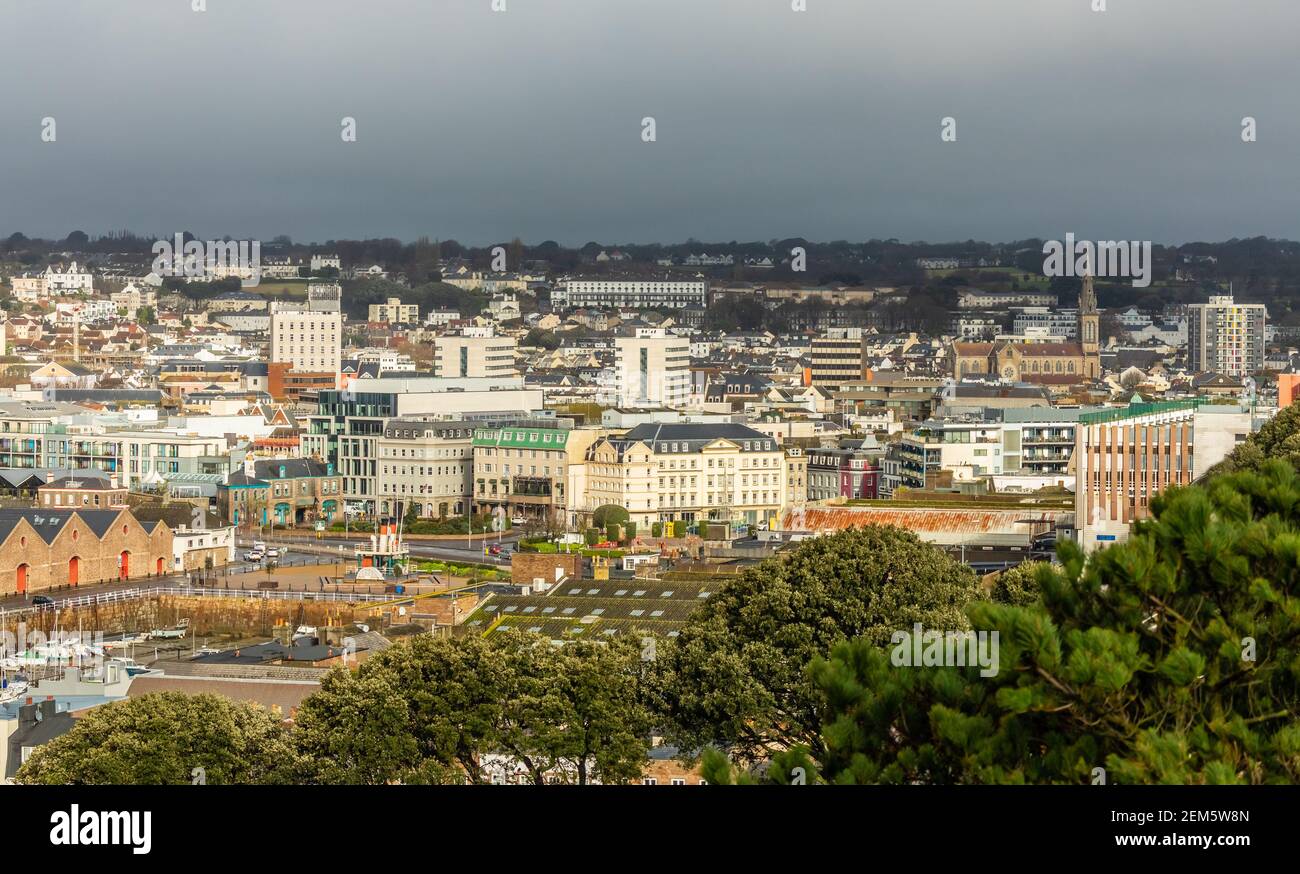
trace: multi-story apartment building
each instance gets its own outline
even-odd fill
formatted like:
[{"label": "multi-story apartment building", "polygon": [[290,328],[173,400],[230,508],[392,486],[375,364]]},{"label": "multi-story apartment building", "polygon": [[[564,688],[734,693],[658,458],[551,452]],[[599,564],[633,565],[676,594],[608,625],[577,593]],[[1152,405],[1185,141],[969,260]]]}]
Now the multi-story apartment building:
[{"label": "multi-story apartment building", "polygon": [[473,437],[475,429],[483,424],[470,421],[430,421],[419,418],[399,418],[386,421],[382,435],[376,441],[378,467],[377,488],[381,515],[405,516],[410,508],[420,517],[438,519],[466,515],[471,500],[474,462]]},{"label": "multi-story apartment building", "polygon": [[452,334],[436,337],[433,343],[433,372],[435,376],[456,378],[512,377],[517,375],[516,358],[517,340],[512,337],[499,337],[489,328],[468,328],[457,334]]},{"label": "multi-story apartment building", "polygon": [[106,431],[100,438],[107,443],[117,443],[120,453],[118,462],[121,481],[129,487],[136,488],[156,484],[182,475],[188,477],[199,475],[217,482],[225,479],[230,469],[231,459],[225,439],[171,430],[133,431]]},{"label": "multi-story apartment building", "polygon": [[927,486],[927,476],[942,471],[951,471],[955,480],[971,480],[982,476],[1003,473],[1001,423],[977,421],[930,420],[920,424],[912,433],[903,436],[898,445],[901,463],[900,484],[906,487],[919,489]]},{"label": "multi-story apartment building", "polygon": [[682,280],[664,279],[650,280],[603,278],[571,279],[560,283],[552,293],[552,306],[557,309],[598,308],[642,308],[665,309],[704,308],[707,302],[708,284],[704,279]]},{"label": "multi-story apartment building", "polygon": [[60,270],[51,265],[42,273],[12,277],[11,282],[15,298],[32,301],[50,297],[77,294],[93,295],[93,275],[87,270],[80,270],[75,260],[64,270]]},{"label": "multi-story apartment building", "polygon": [[157,290],[139,287],[132,283],[128,283],[122,290],[112,293],[109,298],[116,310],[124,310],[131,316],[135,316],[138,310],[144,307],[156,307],[158,300]]},{"label": "multi-story apartment building", "polygon": [[809,499],[808,494],[808,480],[809,458],[802,448],[797,446],[790,446],[785,448],[786,468],[786,496],[785,505],[789,507],[796,507],[804,505]]},{"label": "multi-story apartment building", "polygon": [[1240,377],[1249,375],[1263,368],[1266,320],[1267,316],[1265,304],[1236,304],[1231,294],[1211,296],[1208,303],[1188,305],[1188,344],[1189,368],[1194,372],[1211,372]]},{"label": "multi-story apartment building", "polygon": [[0,468],[41,468],[61,470],[97,470],[110,475],[116,474],[123,487],[138,488],[183,476],[211,478],[213,482],[224,480],[231,461],[225,438],[206,436],[181,429],[133,429],[114,427],[112,423],[85,422],[86,409],[72,404],[53,402],[40,403],[4,402],[0,404]]},{"label": "multi-story apartment building", "polygon": [[880,495],[880,482],[881,470],[878,463],[879,451],[872,453],[860,447],[845,447],[837,448],[820,447],[807,449],[807,474],[808,478],[807,499],[811,502],[838,498],[855,499],[877,499]]},{"label": "multi-story apartment building", "polygon": [[879,497],[885,499],[892,499],[902,484],[902,470],[903,458],[900,444],[896,442],[888,444],[885,453],[880,462],[881,474],[879,481]]},{"label": "multi-story apartment building", "polygon": [[374,323],[397,324],[418,324],[419,318],[419,306],[414,304],[409,305],[403,304],[399,298],[388,298],[385,304],[369,304],[368,313],[368,321]]},{"label": "multi-story apartment building", "polygon": [[562,525],[574,525],[586,490],[584,480],[587,449],[607,432],[601,429],[565,427],[555,420],[526,420],[479,428],[474,431],[473,504],[476,512],[494,512],[501,508],[516,522],[536,521]]},{"label": "multi-story apartment building", "polygon": [[864,343],[860,332],[849,329],[836,335],[813,338],[811,346],[811,381],[813,385],[835,387],[862,381],[865,374],[864,359]]},{"label": "multi-story apartment building", "polygon": [[1049,336],[1067,340],[1078,340],[1078,309],[1056,309],[1048,307],[1022,307],[1013,309],[1012,334],[1018,336]]},{"label": "multi-story apartment building", "polygon": [[1055,308],[1058,303],[1058,297],[1055,293],[1028,291],[987,291],[971,289],[959,292],[958,305],[960,309],[974,309],[997,310],[1017,306]]},{"label": "multi-story apartment building", "polygon": [[644,530],[657,521],[719,521],[750,525],[769,524],[788,502],[786,453],[774,438],[741,424],[651,424],[639,425],[623,436],[601,438],[587,452],[587,490],[584,510],[589,514],[601,505],[614,504],[627,508],[632,521]]},{"label": "multi-story apartment building", "polygon": [[342,314],[335,312],[313,312],[296,305],[275,304],[271,306],[270,327],[270,363],[289,363],[295,371],[310,373],[339,373],[341,368]]},{"label": "multi-story apartment building", "polygon": [[1005,408],[1002,413],[1003,472],[1047,476],[1073,474],[1072,460],[1079,418],[1086,410],[1048,407]]},{"label": "multi-story apartment building", "polygon": [[298,458],[258,460],[231,475],[218,489],[218,501],[225,520],[237,527],[290,526],[333,521],[342,518],[342,483],[332,464]]},{"label": "multi-story apartment building", "polygon": [[857,414],[891,413],[896,421],[923,420],[934,414],[943,380],[937,377],[911,375],[886,371],[869,371],[864,381],[842,386],[834,395],[835,410]]},{"label": "multi-story apartment building", "polygon": [[1202,404],[1198,399],[1148,403],[1134,403],[1125,408],[1114,408],[1084,413],[1079,417],[1074,454],[1076,471],[1075,504],[1076,524],[1083,549],[1088,550],[1127,540],[1132,522],[1149,517],[1151,499],[1170,486],[1184,485],[1200,478],[1253,432],[1251,410],[1234,405]]},{"label": "multi-story apartment building", "polygon": [[363,391],[319,391],[317,414],[302,417],[308,430],[300,436],[301,455],[333,463],[343,479],[344,499],[367,514],[380,512],[380,484],[379,441],[384,435],[387,421],[395,418],[511,420],[543,408],[543,394],[540,390],[523,388],[523,379],[447,379],[423,377],[381,377],[365,380]]},{"label": "multi-story apartment building", "polygon": [[688,404],[691,384],[689,339],[667,334],[663,329],[638,329],[633,337],[616,337],[613,371],[598,401],[614,407],[680,407]]}]

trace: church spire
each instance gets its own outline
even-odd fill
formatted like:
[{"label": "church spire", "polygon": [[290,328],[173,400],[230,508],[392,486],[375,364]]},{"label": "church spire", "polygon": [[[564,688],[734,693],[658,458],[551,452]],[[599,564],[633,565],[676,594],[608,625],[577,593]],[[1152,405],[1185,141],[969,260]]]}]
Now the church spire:
[{"label": "church spire", "polygon": [[1082,281],[1082,288],[1080,293],[1079,306],[1081,315],[1091,315],[1097,313],[1097,304],[1095,292],[1091,252],[1089,255]]},{"label": "church spire", "polygon": [[1095,290],[1091,252],[1089,252],[1079,299],[1079,310],[1077,318],[1077,331],[1083,357],[1083,374],[1091,379],[1099,378],[1101,374],[1100,366],[1099,317]]}]

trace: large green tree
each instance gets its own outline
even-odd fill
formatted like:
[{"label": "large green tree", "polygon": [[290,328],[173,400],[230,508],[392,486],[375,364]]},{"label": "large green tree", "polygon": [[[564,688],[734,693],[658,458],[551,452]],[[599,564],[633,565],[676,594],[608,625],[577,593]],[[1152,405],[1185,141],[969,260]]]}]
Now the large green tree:
[{"label": "large green tree", "polygon": [[1035,602],[1041,597],[1037,580],[1038,575],[1044,563],[1036,561],[1026,561],[1001,573],[993,583],[991,597],[995,602],[1016,605],[1027,605]]},{"label": "large green tree", "polygon": [[408,703],[387,675],[376,673],[363,676],[339,666],[321,679],[321,690],[305,699],[297,714],[294,741],[304,760],[304,782],[331,784],[372,784],[396,781],[412,782],[420,757]]},{"label": "large green tree", "polygon": [[[1169,783],[1297,783],[1300,776],[1300,474],[1286,461],[1274,460],[1255,470],[1220,476],[1203,485],[1172,490],[1152,501],[1153,519],[1136,523],[1129,541],[1086,556],[1072,543],[1061,544],[1062,564],[1037,569],[1043,602],[1024,607],[982,602],[969,608],[974,629],[999,633],[999,671],[989,678],[971,668],[898,666],[878,640],[864,638],[838,644],[829,659],[814,658],[808,673],[825,706],[820,744],[786,753],[774,761],[768,777],[785,780],[796,766],[838,783]],[[710,765],[725,779],[715,754]]]},{"label": "large green tree", "polygon": [[455,638],[420,636],[400,643],[364,661],[354,672],[337,668],[299,710],[297,739],[304,759],[313,764],[312,780],[333,783],[440,782],[487,783],[493,778],[484,760],[491,755],[505,756],[524,769],[534,783],[543,786],[549,776],[579,782],[622,783],[643,773],[652,721],[641,697],[642,666],[639,650],[629,641],[568,641],[559,646],[542,636],[509,630],[484,638],[478,635]]},{"label": "large green tree", "polygon": [[251,784],[293,782],[299,773],[297,758],[281,718],[262,708],[210,694],[190,695],[167,691],[114,702],[90,710],[70,731],[37,748],[19,770],[16,781],[31,784],[190,784],[199,779],[208,784]]},{"label": "large green tree", "polygon": [[912,533],[895,527],[874,526],[805,541],[787,555],[768,560],[720,587],[693,615],[675,640],[660,646],[654,677],[655,700],[669,736],[683,749],[698,749],[707,743],[724,746],[746,761],[762,759],[772,751],[798,744],[821,748],[822,703],[804,669],[814,657],[828,654],[835,644],[859,636],[881,645],[896,631],[920,623],[930,628],[960,630],[968,627],[965,606],[983,596],[973,573]]},{"label": "large green tree", "polygon": [[629,513],[625,508],[619,505],[608,504],[598,507],[593,513],[593,526],[602,530],[611,525],[622,525],[630,519]]}]

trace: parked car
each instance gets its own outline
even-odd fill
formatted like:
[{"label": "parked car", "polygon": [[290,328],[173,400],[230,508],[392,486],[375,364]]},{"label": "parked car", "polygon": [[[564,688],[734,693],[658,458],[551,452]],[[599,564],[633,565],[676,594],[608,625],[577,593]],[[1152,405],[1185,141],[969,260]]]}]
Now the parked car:
[{"label": "parked car", "polygon": [[34,595],[31,600],[32,605],[38,607],[53,607],[55,603],[52,597],[45,595]]}]

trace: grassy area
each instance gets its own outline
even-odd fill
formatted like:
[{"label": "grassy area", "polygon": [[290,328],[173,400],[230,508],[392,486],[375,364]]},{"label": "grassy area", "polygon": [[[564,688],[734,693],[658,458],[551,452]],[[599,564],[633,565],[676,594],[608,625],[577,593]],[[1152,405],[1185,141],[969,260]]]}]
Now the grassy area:
[{"label": "grassy area", "polygon": [[416,562],[414,567],[420,572],[446,574],[452,576],[476,578],[481,581],[494,580],[510,580],[510,573],[494,566],[478,564],[463,564],[433,560]]},{"label": "grassy area", "polygon": [[937,282],[948,276],[960,275],[973,279],[979,274],[989,275],[996,274],[1004,278],[998,283],[986,283],[972,282],[971,287],[1005,284],[1009,290],[1012,279],[1017,281],[1020,289],[1047,289],[1051,279],[1041,273],[1032,273],[1010,265],[1000,267],[942,269],[926,270],[927,279]]},{"label": "grassy area", "polygon": [[586,557],[602,556],[610,558],[619,559],[627,554],[627,550],[619,549],[595,549],[576,544],[558,544],[550,542],[522,542],[519,547],[519,551],[543,554],[578,553]]},{"label": "grassy area", "polygon": [[269,280],[264,278],[253,291],[265,297],[271,298],[306,299],[307,280],[283,280],[279,279]]}]

